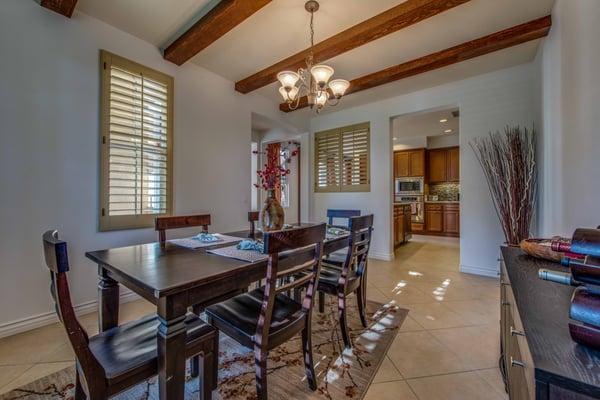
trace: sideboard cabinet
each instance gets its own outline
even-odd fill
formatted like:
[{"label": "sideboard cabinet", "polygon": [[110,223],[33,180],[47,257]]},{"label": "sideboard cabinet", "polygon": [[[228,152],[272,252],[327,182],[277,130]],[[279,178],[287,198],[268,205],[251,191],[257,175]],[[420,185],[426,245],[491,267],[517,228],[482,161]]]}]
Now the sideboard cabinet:
[{"label": "sideboard cabinet", "polygon": [[538,269],[543,268],[566,272],[559,264],[542,261],[527,255],[517,248],[503,247],[500,263],[500,292],[501,344],[500,365],[510,400],[579,400],[600,399],[600,351],[581,346],[571,340],[568,328],[570,300],[574,288],[538,279]]}]

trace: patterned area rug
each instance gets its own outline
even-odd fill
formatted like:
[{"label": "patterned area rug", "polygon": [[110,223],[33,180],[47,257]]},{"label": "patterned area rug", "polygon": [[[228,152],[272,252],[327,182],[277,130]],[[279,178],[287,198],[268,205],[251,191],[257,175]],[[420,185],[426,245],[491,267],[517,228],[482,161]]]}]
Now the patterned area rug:
[{"label": "patterned area rug", "polygon": [[[327,296],[330,302],[324,314],[313,312],[313,348],[317,378],[319,383],[318,390],[314,392],[308,388],[304,371],[300,337],[295,338],[270,352],[268,363],[268,387],[270,399],[362,399],[377,370],[408,312],[392,304],[384,305],[373,302],[367,302],[369,325],[365,330],[360,323],[356,306],[352,304],[348,310],[350,331],[354,346],[352,350],[345,350],[338,326],[336,305],[331,297]],[[213,399],[255,400],[254,356],[252,352],[242,347],[225,335],[221,335],[220,344],[219,390],[214,392]],[[72,399],[74,392],[74,367],[70,367],[0,396],[0,400]],[[114,399],[133,400],[158,399],[156,377],[117,395]],[[198,379],[191,379],[188,374],[186,385],[186,399],[198,399]]]}]

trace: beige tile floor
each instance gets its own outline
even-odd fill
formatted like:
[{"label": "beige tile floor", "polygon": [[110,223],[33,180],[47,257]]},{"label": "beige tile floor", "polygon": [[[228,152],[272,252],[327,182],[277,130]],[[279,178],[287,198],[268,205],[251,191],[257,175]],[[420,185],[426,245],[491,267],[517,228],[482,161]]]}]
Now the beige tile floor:
[{"label": "beige tile floor", "polygon": [[[458,271],[459,255],[458,240],[415,236],[410,243],[399,249],[394,262],[370,261],[368,297],[375,301],[395,303],[411,311],[390,348],[364,400],[437,400],[506,399],[497,364],[499,349],[499,295],[498,280],[463,274]],[[73,355],[62,329],[57,323],[48,326],[0,340],[0,394],[73,364]],[[121,323],[152,312],[152,306],[141,300],[122,305]],[[79,318],[90,334],[97,332],[96,315],[92,313]]]}]

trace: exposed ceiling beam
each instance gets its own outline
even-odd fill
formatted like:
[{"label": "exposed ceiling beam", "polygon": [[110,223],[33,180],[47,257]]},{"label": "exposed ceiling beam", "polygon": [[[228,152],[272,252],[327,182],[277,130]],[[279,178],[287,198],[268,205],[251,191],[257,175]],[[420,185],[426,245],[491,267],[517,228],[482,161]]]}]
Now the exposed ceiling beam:
[{"label": "exposed ceiling beam", "polygon": [[[419,22],[471,0],[408,0],[401,4],[349,28],[315,45],[313,49],[314,63],[320,63],[353,49]],[[296,70],[302,67],[306,67],[305,61],[309,54],[310,47],[235,83],[235,88],[238,92],[247,93],[277,81],[276,77],[279,72],[285,70]]]},{"label": "exposed ceiling beam", "polygon": [[221,0],[218,4],[199,20],[189,29],[164,50],[164,58],[178,65],[181,65],[190,59],[259,10],[273,0]]},{"label": "exposed ceiling beam", "polygon": [[[550,16],[541,18],[494,33],[438,52],[381,70],[352,80],[346,95],[364,90],[437,69],[474,58],[547,36],[552,24]],[[300,99],[298,109],[308,107],[308,100],[306,96]],[[292,111],[286,103],[281,103],[279,109],[285,112]]]},{"label": "exposed ceiling beam", "polygon": [[71,18],[77,3],[77,0],[41,0],[40,4],[41,6],[56,12],[65,16],[68,18]]}]

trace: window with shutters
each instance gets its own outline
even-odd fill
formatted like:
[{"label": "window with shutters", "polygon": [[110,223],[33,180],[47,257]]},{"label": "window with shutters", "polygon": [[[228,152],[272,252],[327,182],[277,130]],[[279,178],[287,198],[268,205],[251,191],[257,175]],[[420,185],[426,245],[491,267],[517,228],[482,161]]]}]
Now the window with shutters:
[{"label": "window with shutters", "polygon": [[101,147],[100,230],[107,230],[140,228],[153,226],[155,217],[170,214],[172,207],[173,91],[173,78],[105,51],[101,52],[102,91],[101,96]]},{"label": "window with shutters", "polygon": [[363,123],[350,126],[315,133],[315,192],[370,192],[370,123]]}]

